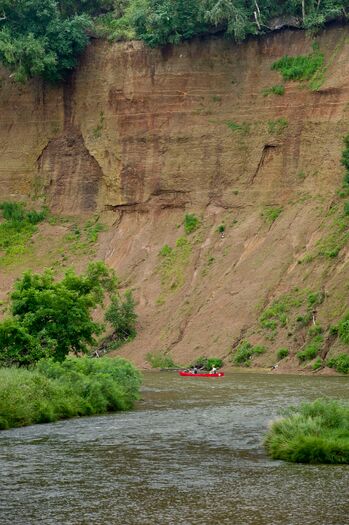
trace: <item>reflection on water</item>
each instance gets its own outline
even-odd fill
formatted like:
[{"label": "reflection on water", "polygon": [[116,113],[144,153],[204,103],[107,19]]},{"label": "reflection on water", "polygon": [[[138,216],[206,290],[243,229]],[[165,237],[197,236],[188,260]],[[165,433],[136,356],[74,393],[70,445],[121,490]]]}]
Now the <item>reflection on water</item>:
[{"label": "reflection on water", "polygon": [[0,523],[22,525],[42,524],[63,525],[154,525],[347,525],[349,521],[349,466],[304,466],[271,461],[266,457],[261,443],[269,420],[275,416],[280,408],[324,395],[349,400],[349,384],[347,378],[296,377],[253,374],[231,374],[222,379],[179,378],[175,373],[145,373],[142,398],[136,411],[98,417],[77,419],[50,424],[5,431],[0,434]]}]

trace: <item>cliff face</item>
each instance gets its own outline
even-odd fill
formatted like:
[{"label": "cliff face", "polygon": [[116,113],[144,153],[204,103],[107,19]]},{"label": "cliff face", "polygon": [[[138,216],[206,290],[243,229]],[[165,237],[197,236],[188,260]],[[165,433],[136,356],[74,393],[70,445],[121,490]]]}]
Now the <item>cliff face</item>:
[{"label": "cliff face", "polygon": [[[122,351],[141,364],[147,351],[170,351],[175,360],[185,362],[200,354],[227,355],[242,338],[267,344],[270,351],[261,363],[273,362],[276,348],[281,345],[296,350],[305,343],[305,332],[282,328],[271,336],[261,329],[258,319],[265,306],[292,289],[323,290],[325,298],[315,314],[325,328],[347,308],[344,284],[348,282],[347,247],[334,259],[319,256],[307,257],[310,262],[299,264],[331,230],[331,218],[326,218],[337,205],[336,191],[340,188],[343,171],[340,165],[343,135],[349,131],[349,27],[334,27],[323,32],[317,40],[326,60],[323,85],[314,93],[299,83],[287,82],[284,96],[262,96],[262,90],[280,83],[280,75],[270,67],[280,56],[310,53],[312,41],[301,31],[286,31],[240,45],[215,37],[157,50],[147,49],[139,42],[108,44],[97,40],[89,47],[77,71],[64,86],[53,88],[35,80],[24,87],[15,85],[3,71],[0,92],[1,200],[30,197],[44,200],[56,214],[85,216],[97,212],[110,226],[101,243],[98,254],[114,267],[127,284],[134,288],[139,303],[140,325],[138,338]],[[195,212],[201,219],[201,228],[186,238],[181,226],[185,212]],[[172,257],[159,256],[159,250],[166,244],[173,248]],[[266,221],[265,216],[278,209],[276,222]],[[217,226],[225,223],[224,239],[217,232]],[[176,243],[183,236],[188,242]]]}]

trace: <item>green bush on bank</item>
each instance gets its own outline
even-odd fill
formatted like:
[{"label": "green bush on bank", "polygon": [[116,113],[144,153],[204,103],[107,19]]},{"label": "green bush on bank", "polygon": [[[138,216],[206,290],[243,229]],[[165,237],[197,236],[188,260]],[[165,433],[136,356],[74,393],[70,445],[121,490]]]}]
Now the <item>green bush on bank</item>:
[{"label": "green bush on bank", "polygon": [[245,340],[240,342],[233,357],[233,364],[240,366],[250,366],[250,361],[254,355],[258,355],[262,354],[266,351],[265,347],[260,345],[254,346],[248,341]]},{"label": "green bush on bank", "polygon": [[38,423],[44,423],[77,416],[84,416],[105,413],[109,411],[126,410],[130,409],[139,396],[139,389],[141,381],[140,374],[130,362],[120,358],[109,358],[93,359],[85,358],[69,358],[61,363],[50,360],[42,360],[34,369],[0,368],[0,429],[4,429],[23,426]]},{"label": "green bush on bank", "polygon": [[299,463],[306,463],[349,464],[349,405],[340,403],[334,400],[319,399],[311,403],[303,403],[299,407],[289,409],[283,418],[273,422],[265,438],[265,444],[268,454],[274,459],[279,459]]},{"label": "green bush on bank", "polygon": [[326,363],[328,367],[333,368],[338,372],[340,373],[347,374],[349,373],[349,355],[344,353],[343,353],[341,354],[340,354],[336,357],[330,358]]},{"label": "green bush on bank", "polygon": [[170,355],[167,355],[163,352],[148,352],[146,356],[146,361],[150,364],[152,368],[177,368],[177,366]]}]

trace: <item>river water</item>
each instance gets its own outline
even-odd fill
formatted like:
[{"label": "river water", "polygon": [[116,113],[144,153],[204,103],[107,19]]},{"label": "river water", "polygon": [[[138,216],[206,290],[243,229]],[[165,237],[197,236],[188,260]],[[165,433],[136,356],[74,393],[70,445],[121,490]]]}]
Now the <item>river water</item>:
[{"label": "river water", "polygon": [[268,423],[282,407],[323,396],[349,400],[349,382],[347,378],[286,376],[254,374],[232,374],[220,379],[181,378],[174,373],[145,373],[141,399],[135,411],[96,417],[76,419],[0,432],[0,524],[20,525],[48,524],[57,525],[221,525],[349,525],[349,466],[311,466],[272,461],[267,458],[262,443]]}]

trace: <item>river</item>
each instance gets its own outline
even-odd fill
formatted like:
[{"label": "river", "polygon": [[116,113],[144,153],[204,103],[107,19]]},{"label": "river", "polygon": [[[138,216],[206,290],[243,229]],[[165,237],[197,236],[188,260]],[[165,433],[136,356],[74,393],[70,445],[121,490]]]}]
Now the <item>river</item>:
[{"label": "river", "polygon": [[54,423],[4,431],[0,433],[0,524],[13,525],[91,525],[222,525],[349,525],[349,466],[313,466],[290,464],[268,459],[261,443],[269,422],[282,407],[323,396],[349,400],[349,380],[341,377],[306,377],[251,373],[229,374],[223,379],[182,378],[171,372],[145,372],[141,399],[135,411],[88,418],[80,418]]}]

